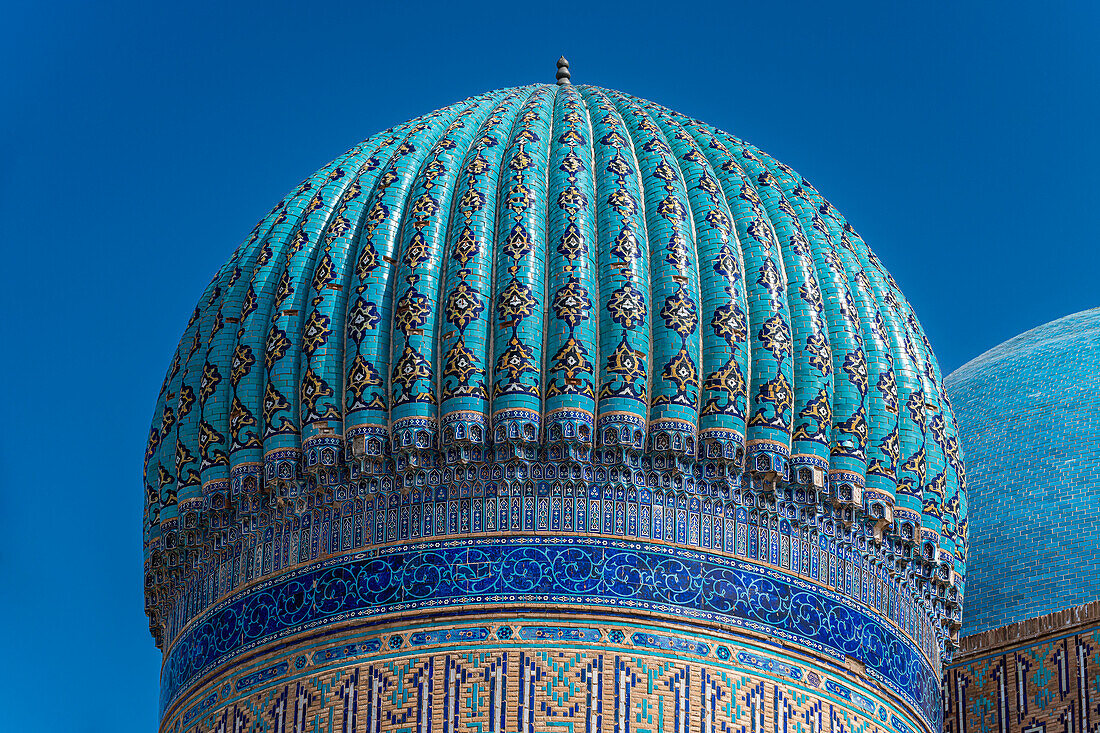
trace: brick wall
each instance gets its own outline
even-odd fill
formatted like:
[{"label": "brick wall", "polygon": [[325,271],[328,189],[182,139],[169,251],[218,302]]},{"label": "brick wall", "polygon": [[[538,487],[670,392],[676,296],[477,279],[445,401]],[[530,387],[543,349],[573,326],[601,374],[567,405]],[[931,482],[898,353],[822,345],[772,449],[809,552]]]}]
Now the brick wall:
[{"label": "brick wall", "polygon": [[1100,727],[1100,602],[1093,602],[963,638],[959,655],[946,671],[943,689],[944,699],[945,733],[1091,733]]}]

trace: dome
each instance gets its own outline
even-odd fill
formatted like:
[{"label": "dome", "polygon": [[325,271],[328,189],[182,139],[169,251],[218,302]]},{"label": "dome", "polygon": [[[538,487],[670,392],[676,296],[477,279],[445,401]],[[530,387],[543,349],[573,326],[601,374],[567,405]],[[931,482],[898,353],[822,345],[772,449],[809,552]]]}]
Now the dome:
[{"label": "dome", "polygon": [[[153,633],[166,652],[161,695],[169,707],[224,660],[328,622],[486,603],[485,592],[523,608],[632,608],[667,617],[762,630],[838,658],[854,657],[934,730],[939,728],[938,668],[959,625],[966,555],[965,486],[954,419],[928,340],[896,283],[848,222],[802,176],[744,141],[697,120],[617,91],[567,82],[487,92],[374,135],[314,173],[271,209],[212,279],[187,325],[157,402],[145,459],[146,604]],[[330,587],[319,579],[345,561]]]},{"label": "dome", "polygon": [[1030,330],[991,349],[948,375],[947,382],[956,410],[967,468],[971,510],[970,536],[974,539],[969,565],[968,600],[963,619],[963,634],[969,635],[1100,599],[1100,577],[1090,561],[1100,548],[1100,533],[1095,528],[1100,515],[1100,477],[1093,468],[1100,462],[1100,380],[1100,312],[1099,308],[1070,315]]},{"label": "dome", "polygon": [[149,442],[146,476],[150,544],[183,513],[227,506],[231,481],[262,480],[279,496],[296,497],[308,477],[348,463],[369,472],[392,453],[400,480],[423,479],[410,465],[428,468],[549,451],[551,457],[614,463],[616,451],[649,452],[670,462],[695,458],[794,481],[857,508],[863,505],[948,552],[963,571],[962,508],[954,422],[927,338],[897,284],[844,218],[792,169],[727,133],[645,101],[597,87],[548,85],[502,90],[466,100],[373,136],[306,179],[268,213],[212,280],[189,322],[160,394]]}]

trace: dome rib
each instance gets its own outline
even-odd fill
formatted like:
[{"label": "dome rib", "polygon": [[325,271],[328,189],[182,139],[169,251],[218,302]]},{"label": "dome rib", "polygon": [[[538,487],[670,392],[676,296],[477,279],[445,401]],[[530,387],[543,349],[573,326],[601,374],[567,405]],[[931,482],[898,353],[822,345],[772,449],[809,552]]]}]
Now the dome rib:
[{"label": "dome rib", "polygon": [[786,298],[792,315],[792,348],[804,356],[795,361],[791,468],[799,482],[817,491],[824,492],[830,463],[828,440],[833,399],[832,340],[816,266],[797,214],[777,186],[773,177],[757,156],[731,152],[731,158],[743,170],[747,180],[753,181],[761,204],[771,222],[778,242],[786,243],[786,247],[780,246],[787,276]]},{"label": "dome rib", "polygon": [[[704,345],[704,369],[706,376],[704,386],[706,396],[700,422],[706,457],[739,467],[743,462],[748,413],[748,380],[750,360],[748,293],[746,286],[746,264],[742,246],[754,213],[749,200],[738,193],[745,188],[733,189],[728,180],[717,173],[722,167],[708,159],[704,151],[712,147],[718,149],[721,144],[711,137],[699,140],[699,162],[707,168],[706,184],[712,203],[718,207],[714,225],[720,229],[720,243],[716,252],[700,251],[700,256],[711,255],[702,261],[712,263],[710,268],[703,267],[703,305],[711,311],[706,323],[715,337],[712,349]],[[683,117],[662,109],[662,113],[679,120]],[[739,169],[733,166],[731,173],[739,174]]]},{"label": "dome rib", "polygon": [[489,431],[488,427],[490,371],[489,350],[492,331],[489,316],[493,302],[493,271],[496,224],[496,203],[501,163],[515,119],[532,92],[526,89],[513,92],[500,102],[486,121],[462,163],[463,184],[452,200],[451,224],[446,258],[447,275],[441,302],[446,310],[445,323],[441,320],[441,360],[438,372],[441,406],[440,427],[443,442],[454,457],[472,460],[483,458]]},{"label": "dome rib", "polygon": [[756,191],[740,164],[719,137],[719,131],[714,131],[706,149],[729,202],[738,204],[733,210],[746,281],[744,311],[747,315],[749,362],[746,413],[746,443],[749,465],[755,471],[778,478],[786,478],[793,424],[793,377],[790,311],[786,289],[787,277],[773,229]]},{"label": "dome rib", "polygon": [[515,123],[503,159],[499,187],[493,288],[490,419],[496,442],[520,451],[534,450],[541,435],[542,396],[541,371],[543,352],[542,306],[546,301],[546,206],[547,183],[545,173],[548,167],[555,88],[543,85],[527,100]]},{"label": "dome rib", "polygon": [[831,456],[838,464],[837,469],[848,472],[852,490],[861,493],[865,488],[864,478],[856,478],[867,471],[868,411],[868,360],[864,330],[868,320],[865,311],[867,298],[854,296],[853,291],[859,283],[848,275],[853,271],[846,265],[837,230],[829,217],[820,215],[815,205],[815,216],[811,218],[810,227],[821,232],[816,251],[819,260],[832,274],[832,286],[827,292],[827,299],[835,304],[834,328],[829,341],[833,345],[835,390],[834,402],[840,409],[834,409],[833,436],[830,447]]},{"label": "dome rib", "polygon": [[[391,377],[391,325],[395,309],[394,290],[390,283],[395,281],[401,224],[410,201],[411,186],[436,138],[454,119],[463,105],[455,105],[435,117],[419,119],[406,140],[393,154],[368,207],[366,226],[361,234],[352,291],[356,294],[358,310],[353,309],[354,316],[365,326],[361,329],[348,329],[347,333],[355,343],[355,349],[347,349],[345,355],[345,439],[389,442],[389,384]],[[476,99],[463,104],[471,107]]]},{"label": "dome rib", "polygon": [[329,226],[339,201],[353,181],[350,171],[355,171],[367,161],[370,153],[361,146],[356,153],[334,169],[308,201],[291,235],[278,269],[280,273],[274,301],[271,306],[270,327],[266,337],[264,360],[265,385],[263,400],[263,449],[267,480],[289,488],[288,495],[297,494],[297,473],[300,463],[301,431],[305,393],[299,389],[299,367],[302,349],[313,350],[318,334],[303,334],[309,286],[318,262],[331,266],[331,257],[322,252],[322,236]]},{"label": "dome rib", "polygon": [[[344,324],[351,328],[347,308],[354,269],[348,264],[355,262],[358,252],[359,235],[365,219],[364,213],[371,200],[386,163],[403,140],[409,125],[402,125],[380,138],[356,173],[352,182],[343,192],[324,234],[325,255],[319,259],[312,275],[310,308],[302,333],[308,345],[302,350],[299,369],[302,401],[306,408],[302,429],[302,452],[307,466],[317,465],[323,452],[340,450],[335,427],[329,421],[342,422],[344,355],[346,340]],[[356,327],[361,327],[363,316],[357,316]]]},{"label": "dome rib", "polygon": [[[441,303],[440,294],[445,284],[444,253],[452,211],[452,194],[463,157],[484,120],[490,115],[502,95],[494,95],[477,104],[469,106],[452,121],[434,144],[411,185],[398,248],[400,253],[394,288],[405,290],[394,306],[394,335],[389,361],[391,365],[389,401],[395,450],[405,450],[411,445],[420,450],[437,449],[438,394],[437,390],[438,362],[437,348],[439,319],[436,304]],[[430,436],[426,443],[421,437],[425,432]]]},{"label": "dome rib", "polygon": [[550,180],[547,203],[547,284],[546,347],[544,353],[544,413],[546,420],[544,435],[552,460],[588,461],[592,457],[590,448],[596,410],[596,366],[599,362],[598,320],[589,317],[598,288],[596,254],[598,246],[595,212],[596,198],[591,131],[586,107],[580,92],[569,86],[558,91],[554,108],[553,145],[549,166]]},{"label": "dome rib", "polygon": [[695,455],[699,407],[699,384],[700,343],[698,339],[699,285],[698,258],[692,210],[683,175],[666,137],[643,108],[613,91],[610,95],[624,120],[631,119],[627,126],[639,160],[649,250],[650,274],[651,378],[647,446],[651,451],[682,455]]},{"label": "dome rib", "polygon": [[588,109],[593,129],[597,201],[603,205],[597,212],[599,257],[598,360],[600,371],[596,428],[599,443],[605,451],[641,450],[645,444],[651,348],[651,318],[649,250],[645,215],[638,160],[624,120],[608,96],[598,89],[581,85],[580,90]]},{"label": "dome rib", "polygon": [[[163,465],[165,448],[168,444],[167,437],[174,426],[176,409],[171,403],[176,394],[172,387],[179,373],[184,345],[193,341],[185,334],[178,347],[158,398],[155,414],[159,419],[159,425],[154,421],[145,460],[145,478],[147,493],[147,543],[158,546],[161,521],[176,517],[175,477]],[[267,232],[281,209],[283,202],[279,203],[255,227],[233,258],[237,257],[241,250],[245,250]],[[188,326],[188,332],[197,322],[199,312],[197,307]],[[161,494],[161,490],[171,485],[170,493]],[[156,475],[149,475],[150,466],[154,467]],[[161,511],[169,506],[173,507],[168,514]],[[209,298],[208,292],[200,304]],[[155,541],[150,531],[157,535]]]},{"label": "dome rib", "polygon": [[[248,282],[244,275],[250,268],[256,253],[253,242],[247,241],[238,248],[232,270],[215,319],[216,330],[208,336],[199,393],[200,422],[199,427],[200,489],[206,506],[210,507],[210,525],[222,529],[227,522],[224,497],[228,494],[230,473],[229,434],[225,428],[230,424],[229,392],[235,336]],[[221,501],[210,501],[216,495],[221,495]],[[275,219],[272,215],[265,220],[269,223]]]},{"label": "dome rib", "polygon": [[[747,367],[738,361],[738,353],[745,354],[744,343],[734,344],[735,330],[745,331],[744,323],[730,323],[740,315],[743,322],[743,288],[734,293],[734,283],[742,285],[740,248],[733,230],[734,219],[715,171],[692,137],[663,109],[649,104],[647,110],[661,126],[666,140],[670,142],[687,186],[699,265],[695,270],[699,278],[697,317],[700,326],[697,330],[701,354],[702,397],[699,418],[700,453],[733,459],[744,444],[744,375]],[[737,400],[729,397],[730,393],[739,394],[741,404],[740,421],[731,420],[726,413],[731,407],[737,410]],[[708,328],[716,338],[703,338]],[[729,434],[736,434],[737,441],[729,441]]]},{"label": "dome rib", "polygon": [[338,158],[301,185],[298,191],[286,200],[267,235],[257,244],[258,254],[250,276],[237,332],[231,377],[234,399],[231,411],[235,416],[231,423],[231,480],[242,482],[250,475],[249,487],[254,491],[259,487],[256,478],[263,466],[266,425],[265,409],[266,395],[266,374],[274,364],[278,355],[290,348],[289,339],[277,345],[271,338],[272,314],[278,291],[282,263],[291,238],[299,225],[302,213],[327,179],[350,159],[351,155]]},{"label": "dome rib", "polygon": [[[848,223],[797,173],[732,135],[628,94],[582,85],[535,85],[486,93],[379,133],[319,170],[270,211],[210,283],[192,316],[158,399],[146,457],[146,509],[151,623],[162,636],[180,628],[193,611],[165,607],[163,588],[185,582],[212,601],[239,581],[204,584],[196,579],[257,527],[286,520],[308,535],[310,505],[351,517],[359,505],[338,498],[350,482],[372,496],[391,497],[443,486],[512,485],[535,492],[533,464],[547,460],[581,496],[596,487],[652,497],[657,534],[691,546],[699,538],[655,515],[694,494],[733,507],[760,500],[792,507],[785,522],[828,514],[854,546],[911,568],[918,540],[933,550],[916,572],[901,570],[898,581],[929,589],[945,640],[957,627],[966,556],[965,473],[958,455],[958,433],[927,338],[893,279]],[[295,547],[241,573],[252,579],[298,560]],[[396,518],[362,531],[367,544],[394,539]],[[590,527],[578,513],[579,530],[629,535],[611,515]],[[350,542],[331,535],[331,552]]]},{"label": "dome rib", "polygon": [[202,405],[202,376],[204,372],[209,342],[215,328],[222,320],[220,311],[224,292],[237,268],[238,252],[222,269],[214,279],[191,331],[190,345],[180,373],[177,392],[176,423],[175,485],[177,506],[180,513],[196,510],[201,507],[201,447],[198,440]]}]

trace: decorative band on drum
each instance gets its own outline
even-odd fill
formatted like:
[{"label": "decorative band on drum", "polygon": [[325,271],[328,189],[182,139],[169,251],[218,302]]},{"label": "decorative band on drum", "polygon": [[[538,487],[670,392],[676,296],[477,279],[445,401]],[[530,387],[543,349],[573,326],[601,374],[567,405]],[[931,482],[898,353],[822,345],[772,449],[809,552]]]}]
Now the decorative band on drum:
[{"label": "decorative band on drum", "polygon": [[495,538],[400,545],[373,553],[356,553],[275,578],[216,605],[185,628],[167,652],[162,672],[161,701],[165,707],[194,681],[242,653],[326,624],[467,606],[504,608],[571,607],[600,608],[672,616],[700,623],[732,626],[782,639],[840,660],[850,656],[865,664],[867,672],[924,713],[930,722],[936,719],[940,704],[938,676],[917,645],[879,618],[836,593],[775,570],[727,557],[643,543],[588,537]]},{"label": "decorative band on drum", "polygon": [[[372,684],[359,687],[359,704],[370,710],[393,710],[392,689],[400,690],[403,710],[421,709],[433,699],[433,680],[455,680],[449,675],[474,653],[479,663],[463,670],[460,684],[450,686],[451,700],[469,699],[466,727],[482,729],[490,715],[533,708],[533,702],[569,730],[603,708],[605,723],[593,731],[630,731],[627,721],[640,709],[662,706],[681,709],[681,724],[673,721],[672,730],[696,729],[694,721],[702,719],[701,730],[740,730],[757,715],[751,708],[764,702],[760,684],[775,685],[774,693],[788,720],[820,720],[814,711],[840,713],[848,724],[836,730],[884,730],[896,733],[940,730],[922,724],[923,715],[850,670],[846,670],[799,649],[783,648],[746,634],[708,629],[689,622],[649,624],[641,620],[579,613],[567,615],[496,614],[460,615],[445,621],[418,619],[407,623],[356,625],[304,635],[275,651],[264,650],[259,658],[247,658],[180,698],[166,714],[164,730],[192,733],[217,729],[217,711],[233,705],[246,709],[260,701],[274,713],[292,710],[299,721],[308,710],[309,720],[343,706],[343,721],[354,721],[355,713],[342,705],[345,697],[316,695],[336,679],[346,682],[369,676]],[[581,697],[532,692],[532,675],[595,691]],[[526,685],[526,695],[507,695],[498,706],[479,704],[483,690],[518,689]],[[615,683],[622,678],[648,679],[648,694]],[[700,680],[706,693],[704,705],[694,707],[698,686],[675,684],[676,680]],[[607,725],[607,698],[598,693],[601,688],[617,703],[610,708],[616,725]],[[721,704],[755,688],[746,695],[748,706]],[[300,694],[289,697],[279,690],[294,689]],[[437,726],[425,725],[417,730],[434,731]]]}]

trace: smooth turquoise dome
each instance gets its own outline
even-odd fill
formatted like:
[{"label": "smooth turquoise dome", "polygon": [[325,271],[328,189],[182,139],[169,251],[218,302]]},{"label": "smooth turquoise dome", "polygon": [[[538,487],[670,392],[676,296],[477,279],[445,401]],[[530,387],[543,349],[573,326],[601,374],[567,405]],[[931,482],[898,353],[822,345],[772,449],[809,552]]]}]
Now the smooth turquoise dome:
[{"label": "smooth turquoise dome", "polygon": [[1100,453],[1100,308],[1074,314],[1038,327],[993,348],[947,376],[947,383],[956,411],[968,473],[972,551],[969,561],[968,601],[962,618],[964,636],[1100,599],[1100,475],[1096,470]]},{"label": "smooth turquoise dome", "polygon": [[[193,313],[159,395],[145,461],[148,608],[156,634],[169,638],[195,609],[172,608],[168,590],[240,536],[268,526],[274,513],[335,504],[356,492],[385,497],[443,486],[510,485],[534,495],[562,480],[595,492],[609,487],[667,492],[667,507],[705,497],[822,528],[890,574],[926,606],[938,636],[957,628],[966,558],[966,491],[954,419],[928,339],[894,280],[847,221],[800,174],[732,135],[644,100],[603,88],[563,84],[506,89],[479,95],[372,136],[309,177],[268,213],[214,277]],[[344,538],[344,551],[372,542],[369,531]],[[681,542],[699,544],[702,530],[690,525]],[[218,597],[218,578],[194,592]],[[610,518],[607,533],[627,533]]]}]

